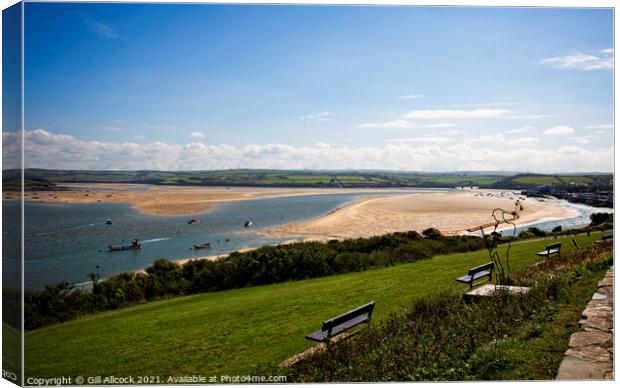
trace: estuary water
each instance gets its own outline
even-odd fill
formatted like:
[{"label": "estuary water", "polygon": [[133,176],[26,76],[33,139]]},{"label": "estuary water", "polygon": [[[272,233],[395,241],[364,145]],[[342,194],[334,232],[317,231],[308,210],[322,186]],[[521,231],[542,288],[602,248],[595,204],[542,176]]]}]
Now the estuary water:
[{"label": "estuary water", "polygon": [[[98,272],[102,279],[121,272],[142,270],[161,257],[171,260],[224,254],[245,248],[254,248],[269,244],[279,243],[291,239],[272,238],[261,232],[266,228],[321,216],[355,199],[360,193],[309,195],[238,201],[221,204],[207,212],[186,216],[155,216],[143,214],[126,204],[65,204],[38,202],[25,202],[25,277],[24,284],[26,289],[42,289],[45,285],[63,281],[79,283],[88,282],[88,272]],[[3,201],[3,259],[16,264],[12,266],[5,266],[3,277],[6,286],[19,287],[18,257],[19,253],[19,234],[11,220],[19,219],[20,207],[18,202]],[[592,207],[568,204],[564,205],[576,208],[580,216],[560,221],[545,221],[530,225],[549,230],[556,226],[575,227],[587,224],[591,213],[598,210]],[[142,249],[133,251],[107,252],[107,245],[128,245],[134,237],[142,241]],[[193,250],[193,244],[211,243],[211,249]],[[426,190],[394,190],[393,194],[409,194]],[[246,229],[243,224],[249,219],[254,224]],[[189,219],[197,219],[198,223],[188,224]],[[109,217],[112,221],[111,226],[104,223]],[[365,191],[364,195],[373,195]]]},{"label": "estuary water", "polygon": [[[238,201],[220,204],[207,212],[186,216],[155,216],[143,214],[126,204],[65,204],[38,202],[25,202],[25,289],[42,289],[45,285],[62,281],[77,283],[88,281],[88,273],[97,272],[103,278],[122,272],[144,269],[160,258],[172,260],[229,253],[244,248],[254,248],[291,239],[271,238],[260,231],[266,228],[321,216],[355,199],[360,194],[331,194],[286,197]],[[19,203],[4,201],[3,206],[3,238],[5,242],[5,259],[14,261],[20,251],[11,248],[19,238],[18,231],[4,220],[19,218]],[[142,244],[142,250],[108,252],[107,245],[129,245],[133,238],[139,238]],[[4,276],[7,285],[18,279],[19,273],[8,275],[5,271]],[[193,250],[193,244],[211,243],[210,249]],[[246,220],[252,221],[252,226],[248,228],[243,226]],[[395,193],[409,194],[413,191],[395,191]],[[198,223],[188,224],[189,219],[197,219]],[[111,226],[105,223],[108,218],[112,220]]]}]

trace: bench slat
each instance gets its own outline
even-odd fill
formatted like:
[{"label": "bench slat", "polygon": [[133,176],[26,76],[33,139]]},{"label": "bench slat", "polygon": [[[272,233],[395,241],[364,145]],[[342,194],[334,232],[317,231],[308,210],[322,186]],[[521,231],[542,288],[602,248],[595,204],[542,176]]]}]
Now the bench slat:
[{"label": "bench slat", "polygon": [[481,272],[477,272],[477,273],[473,275],[473,279],[472,280],[472,275],[466,275],[456,279],[457,281],[465,283],[469,283],[473,280],[476,280],[485,277],[492,275],[490,274],[492,273],[485,271]]},{"label": "bench slat", "polygon": [[467,275],[460,277],[456,279],[457,281],[465,283],[469,283],[471,280],[471,275]]},{"label": "bench slat", "polygon": [[347,322],[360,315],[365,314],[371,315],[373,311],[375,302],[373,301],[366,304],[336,317],[331,318],[323,322],[322,330],[324,331],[329,330],[330,326],[332,328]]},{"label": "bench slat", "polygon": [[[332,337],[339,334],[359,324],[369,322],[369,316],[363,315],[352,319],[337,326],[332,329]],[[328,336],[328,330],[320,330],[306,336],[306,338],[312,340],[321,342],[326,340]]]},{"label": "bench slat", "polygon": [[470,268],[467,275],[457,278],[456,281],[468,284],[472,289],[474,281],[486,277],[491,277],[494,266],[494,262],[490,262],[473,268]]},{"label": "bench slat", "polygon": [[595,243],[600,244],[608,243],[609,242],[613,242],[613,235],[605,235],[607,236],[602,236],[602,239],[600,240],[595,241]]},{"label": "bench slat", "polygon": [[543,251],[537,253],[538,256],[546,256],[559,253],[559,250],[557,249],[551,249]]}]

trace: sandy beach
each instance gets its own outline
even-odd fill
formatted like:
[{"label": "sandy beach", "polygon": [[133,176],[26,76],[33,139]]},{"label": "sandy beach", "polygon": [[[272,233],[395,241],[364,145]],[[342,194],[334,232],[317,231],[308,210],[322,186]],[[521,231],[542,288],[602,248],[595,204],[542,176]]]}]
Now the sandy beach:
[{"label": "sandy beach", "polygon": [[[203,187],[181,186],[168,186],[141,184],[74,184],[60,183],[59,185],[69,190],[30,192],[25,193],[25,200],[75,204],[96,203],[123,203],[128,204],[145,214],[154,215],[188,215],[207,211],[219,203],[243,200],[292,196],[348,193],[393,192],[401,190],[406,192],[414,189],[349,189],[327,188],[268,188],[246,187]],[[2,194],[5,200],[14,200],[19,197],[14,193],[6,192]]]},{"label": "sandy beach", "polygon": [[[510,211],[514,209],[514,202],[521,196],[516,192],[505,190],[481,190],[446,192],[441,190],[424,191],[413,189],[374,189],[295,188],[213,187],[164,186],[139,184],[62,184],[64,191],[26,192],[25,200],[65,203],[122,203],[129,204],[145,214],[162,215],[187,215],[207,211],[219,203],[254,199],[306,195],[353,193],[361,195],[358,199],[330,213],[311,220],[274,227],[264,232],[273,237],[290,239],[321,240],[366,237],[401,231],[415,230],[420,232],[426,228],[433,227],[448,235],[462,233],[471,227],[493,221],[490,214],[495,207]],[[568,218],[575,214],[573,210],[555,205],[550,201],[528,198],[522,201],[523,207],[516,224],[520,225],[545,220]],[[3,193],[5,197],[15,194]]]},{"label": "sandy beach", "polygon": [[[448,235],[463,233],[469,228],[493,221],[490,214],[494,208],[501,208],[509,211],[513,210],[517,195],[509,192],[493,191],[479,191],[475,192],[463,192],[420,194],[397,196],[363,197],[325,216],[303,222],[285,225],[270,229],[267,233],[275,237],[300,237],[306,240],[322,240],[367,237],[395,232],[414,230],[420,232],[429,227],[433,227]],[[520,225],[542,220],[560,219],[570,217],[575,214],[572,210],[527,198],[523,203],[523,209],[515,224]]]}]

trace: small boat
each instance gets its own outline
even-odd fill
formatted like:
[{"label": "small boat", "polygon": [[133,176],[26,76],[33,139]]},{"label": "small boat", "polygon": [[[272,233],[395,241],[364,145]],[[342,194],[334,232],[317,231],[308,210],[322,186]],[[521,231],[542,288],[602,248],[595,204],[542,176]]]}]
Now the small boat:
[{"label": "small boat", "polygon": [[105,223],[105,224],[110,225],[112,224],[112,221],[109,217],[106,222]]},{"label": "small boat", "polygon": [[204,249],[212,247],[210,243],[205,243],[203,244],[195,244],[193,245],[194,249],[198,250],[199,249]]},{"label": "small boat", "polygon": [[108,251],[111,252],[119,251],[132,250],[136,250],[141,249],[141,244],[139,240],[137,239],[133,239],[131,245],[121,246],[115,246],[109,245],[108,247]]},{"label": "small boat", "polygon": [[200,222],[201,221],[194,219],[192,219],[187,222],[187,223],[191,225],[192,224],[196,224]]},{"label": "small boat", "polygon": [[249,221],[245,221],[244,226],[246,228],[250,227],[250,225],[251,227],[253,223],[252,222],[248,220]]}]

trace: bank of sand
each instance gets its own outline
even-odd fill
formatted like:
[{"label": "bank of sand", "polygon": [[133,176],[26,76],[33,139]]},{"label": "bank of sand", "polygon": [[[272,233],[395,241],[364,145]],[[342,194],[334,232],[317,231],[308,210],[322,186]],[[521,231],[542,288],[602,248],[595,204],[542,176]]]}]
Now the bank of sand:
[{"label": "bank of sand", "polygon": [[[206,211],[219,203],[252,199],[307,195],[354,193],[363,195],[355,201],[342,207],[331,213],[312,220],[271,228],[265,233],[278,238],[321,240],[366,237],[388,233],[413,230],[420,231],[433,226],[446,234],[458,234],[473,226],[493,221],[490,213],[495,207],[513,211],[515,200],[520,196],[514,192],[505,190],[485,190],[449,192],[441,191],[421,191],[417,189],[374,189],[300,188],[215,187],[168,186],[137,184],[60,184],[66,189],[59,191],[25,192],[25,200],[65,203],[120,203],[129,204],[145,214],[162,215],[188,215]],[[528,197],[523,203],[524,207],[517,222],[518,225],[542,220],[567,218],[576,215],[573,210],[557,206],[548,201],[542,202]],[[4,199],[16,198],[15,193],[5,192]]]},{"label": "bank of sand", "polygon": [[[267,231],[270,236],[284,238],[299,238],[322,241],[332,239],[339,239],[374,236],[388,233],[414,230],[420,232],[432,226],[447,235],[463,233],[469,228],[487,223],[492,222],[491,213],[493,209],[500,208],[510,211],[514,210],[515,201],[518,196],[512,192],[492,191],[413,194],[398,196],[363,197],[329,214],[312,220],[275,227]],[[562,219],[577,215],[574,210],[554,205],[548,201],[542,202],[529,198],[522,202],[523,208],[518,219],[515,223],[521,225],[543,220]]]},{"label": "bank of sand", "polygon": [[[30,192],[25,193],[25,200],[75,204],[100,203],[120,203],[129,204],[144,214],[157,215],[188,215],[207,211],[219,203],[252,199],[260,199],[291,196],[351,193],[390,192],[402,191],[406,193],[416,189],[349,189],[327,188],[267,188],[245,187],[209,187],[169,186],[138,184],[60,184],[66,190]],[[18,198],[14,193],[6,192],[2,194],[5,201]]]},{"label": "bank of sand", "polygon": [[[415,230],[420,232],[431,226],[448,235],[461,233],[471,227],[493,221],[490,214],[494,208],[502,208],[509,211],[513,210],[515,201],[520,196],[514,192],[505,190],[487,190],[447,192],[442,190],[430,191],[415,189],[362,189],[306,188],[202,187],[165,186],[138,184],[63,184],[64,191],[25,192],[26,200],[65,203],[122,203],[129,204],[145,214],[166,215],[187,215],[206,211],[219,203],[252,199],[307,195],[354,193],[363,195],[356,200],[328,214],[311,220],[274,227],[263,232],[277,238],[287,239],[286,244],[300,239],[322,241],[332,239],[367,237],[395,232]],[[520,225],[545,220],[568,218],[577,214],[574,210],[554,205],[552,201],[544,201],[528,198],[523,203],[524,207],[516,224]],[[214,260],[226,255],[179,260],[180,263],[197,259],[207,259]],[[15,193],[3,193],[5,199],[16,199]]]}]

